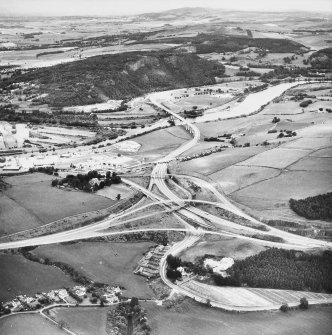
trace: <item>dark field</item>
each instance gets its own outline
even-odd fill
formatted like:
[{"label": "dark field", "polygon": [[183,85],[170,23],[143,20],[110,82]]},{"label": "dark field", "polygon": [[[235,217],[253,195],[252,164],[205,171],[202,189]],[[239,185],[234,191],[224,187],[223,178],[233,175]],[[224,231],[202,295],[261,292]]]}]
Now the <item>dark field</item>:
[{"label": "dark field", "polygon": [[19,255],[6,255],[2,254],[0,257],[0,301],[7,301],[21,294],[32,295],[39,292],[46,292],[54,289],[58,289],[67,286],[75,286],[74,282],[60,270],[54,267],[45,265],[30,261]]},{"label": "dark field", "polygon": [[56,178],[48,175],[35,173],[37,174],[31,174],[6,178],[5,181],[13,186],[4,191],[0,196],[1,211],[0,214],[0,233],[3,235],[17,232],[23,230],[36,227],[70,216],[86,212],[103,209],[112,205],[114,201],[94,194],[72,191],[65,191],[57,188],[51,187],[51,180]]},{"label": "dark field", "polygon": [[131,297],[134,296],[144,298],[153,298],[153,293],[147,285],[144,277],[133,274],[133,271],[136,267],[139,260],[143,257],[143,253],[147,252],[149,247],[155,244],[149,242],[135,243],[113,243],[84,242],[64,245],[55,245],[43,246],[36,249],[33,252],[42,257],[46,257],[53,261],[58,261],[66,263],[70,265],[92,280],[113,285],[119,285],[126,288],[124,295]]}]

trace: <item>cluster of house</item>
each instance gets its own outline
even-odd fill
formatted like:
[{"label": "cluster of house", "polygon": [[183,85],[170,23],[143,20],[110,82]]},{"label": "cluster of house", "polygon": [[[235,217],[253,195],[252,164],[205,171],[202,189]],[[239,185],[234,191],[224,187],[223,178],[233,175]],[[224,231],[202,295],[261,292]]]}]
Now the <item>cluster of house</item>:
[{"label": "cluster of house", "polygon": [[176,159],[176,160],[181,161],[187,161],[196,158],[198,158],[210,155],[214,153],[219,152],[227,148],[227,146],[221,145],[222,146],[217,146],[208,150],[200,152],[199,153],[190,155],[177,158]]},{"label": "cluster of house", "polygon": [[[39,309],[51,304],[69,304],[73,305],[78,303],[82,303],[86,298],[86,302],[89,303],[88,288],[84,286],[76,286],[69,289],[62,288],[64,289],[55,290],[45,293],[37,293],[32,297],[24,295],[19,295],[14,299],[5,303],[2,305],[4,309],[9,309],[12,313]],[[121,293],[121,289],[118,287],[111,287],[107,286],[102,288],[102,292],[100,296],[104,303],[109,304],[115,303],[119,302],[119,296]]]},{"label": "cluster of house", "polygon": [[138,265],[135,270],[134,273],[148,278],[154,278],[158,276],[159,274],[159,264],[161,259],[170,248],[170,246],[158,245],[158,246],[151,248],[145,255],[138,263]]}]

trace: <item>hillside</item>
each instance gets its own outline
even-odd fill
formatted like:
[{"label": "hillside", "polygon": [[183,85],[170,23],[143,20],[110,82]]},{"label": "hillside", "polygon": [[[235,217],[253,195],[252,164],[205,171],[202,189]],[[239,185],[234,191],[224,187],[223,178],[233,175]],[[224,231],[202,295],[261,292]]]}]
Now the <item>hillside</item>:
[{"label": "hillside", "polygon": [[313,53],[310,57],[310,63],[313,68],[322,69],[326,69],[330,70],[332,67],[332,48],[326,48]]},{"label": "hillside", "polygon": [[12,82],[33,82],[40,85],[40,92],[49,94],[42,101],[54,106],[60,107],[74,105],[83,105],[96,103],[111,99],[129,99],[153,91],[165,90],[191,86],[197,86],[215,83],[215,76],[221,76],[224,72],[224,66],[216,62],[205,60],[194,54],[155,52],[133,52],[120,54],[98,56],[79,61],[36,70],[22,75],[17,75],[11,78],[7,85]]}]

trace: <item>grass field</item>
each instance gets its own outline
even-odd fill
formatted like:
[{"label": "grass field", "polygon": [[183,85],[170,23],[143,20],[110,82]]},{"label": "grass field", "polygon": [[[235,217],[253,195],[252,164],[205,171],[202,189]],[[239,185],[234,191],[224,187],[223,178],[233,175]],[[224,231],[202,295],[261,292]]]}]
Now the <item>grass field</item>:
[{"label": "grass field", "polygon": [[191,139],[191,136],[187,133],[183,127],[174,127],[165,129],[158,130],[153,132],[136,138],[135,141],[142,145],[139,151],[139,154],[165,155],[166,153],[171,151],[178,147],[182,144]]},{"label": "grass field", "polygon": [[64,321],[66,325],[72,331],[77,334],[82,335],[107,335],[106,330],[107,314],[108,308],[102,308],[99,307],[95,308],[55,308],[50,311],[51,316],[56,318],[57,322]]},{"label": "grass field", "polygon": [[0,230],[2,234],[8,234],[35,227],[55,221],[59,219],[77,214],[95,210],[99,210],[111,206],[115,201],[93,194],[71,191],[71,192],[51,187],[50,182],[53,178],[45,174],[31,174],[5,178],[6,182],[13,186],[9,188],[0,196],[1,207],[0,218]]},{"label": "grass field", "polygon": [[2,254],[0,257],[0,283],[1,281],[0,290],[0,301],[7,301],[20,294],[34,294],[38,292],[48,291],[54,289],[58,289],[65,286],[75,286],[74,282],[60,270],[54,267],[49,266],[30,261],[19,255],[6,255]]},{"label": "grass field", "polygon": [[332,325],[331,312],[332,314],[332,307],[312,308],[306,311],[293,311],[288,313],[276,312],[244,313],[238,314],[228,313],[202,306],[186,299],[178,308],[167,309],[163,307],[143,303],[143,307],[147,309],[149,322],[152,328],[152,335],[166,335],[170,334],[177,335],[197,334],[214,335],[224,334],[227,335],[277,335],[281,334],[286,335],[329,335]]},{"label": "grass field", "polygon": [[204,241],[201,241],[193,247],[189,248],[182,252],[180,256],[182,260],[194,262],[195,258],[203,256],[206,254],[212,254],[218,256],[230,257],[236,259],[242,259],[256,254],[266,249],[261,245],[235,238],[217,237],[205,237]]},{"label": "grass field", "polygon": [[118,285],[126,287],[125,296],[136,296],[144,298],[149,298],[153,297],[153,293],[147,285],[144,278],[134,274],[133,271],[137,265],[137,263],[143,256],[150,246],[155,244],[149,242],[133,243],[109,243],[87,242],[76,243],[63,245],[56,245],[42,246],[34,250],[36,254],[50,259],[56,261],[60,261],[69,264],[92,280],[113,285]]},{"label": "grass field", "polygon": [[49,321],[44,318],[40,315],[36,314],[26,314],[24,315],[13,315],[9,317],[0,320],[0,334],[7,335],[64,335],[67,333],[54,325]]}]

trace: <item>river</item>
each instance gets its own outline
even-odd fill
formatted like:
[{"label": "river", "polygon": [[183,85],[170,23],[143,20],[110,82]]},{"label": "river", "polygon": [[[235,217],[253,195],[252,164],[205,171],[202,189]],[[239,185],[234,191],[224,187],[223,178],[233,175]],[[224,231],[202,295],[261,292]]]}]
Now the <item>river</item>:
[{"label": "river", "polygon": [[266,104],[274,99],[290,88],[307,82],[301,81],[303,82],[284,83],[274,86],[272,86],[262,91],[255,93],[249,94],[242,103],[238,103],[229,109],[225,109],[225,107],[221,106],[207,110],[204,115],[195,119],[194,122],[200,123],[202,122],[237,117],[251,114],[258,110],[262,106]]}]

